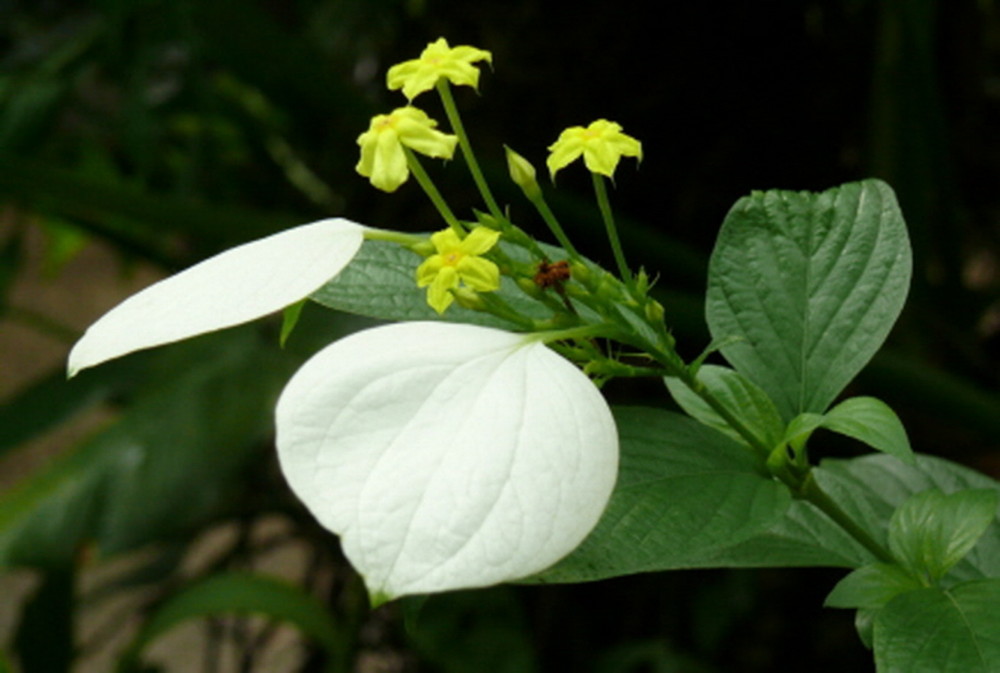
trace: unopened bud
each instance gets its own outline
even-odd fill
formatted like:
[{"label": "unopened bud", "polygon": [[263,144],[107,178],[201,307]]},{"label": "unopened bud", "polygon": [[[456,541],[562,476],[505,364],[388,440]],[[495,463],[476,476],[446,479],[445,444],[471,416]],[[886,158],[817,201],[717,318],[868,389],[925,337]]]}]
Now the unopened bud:
[{"label": "unopened bud", "polygon": [[484,302],[481,296],[475,291],[469,288],[461,287],[460,288],[452,289],[451,292],[454,297],[457,304],[467,309],[479,311],[485,310],[484,306]]},{"label": "unopened bud", "polygon": [[505,146],[506,155],[510,177],[514,183],[520,187],[530,201],[539,197],[541,193],[536,178],[536,172],[534,168],[525,158],[514,151],[510,147]]},{"label": "unopened bud", "polygon": [[658,326],[663,321],[665,313],[664,308],[659,302],[649,299],[644,306],[646,319],[651,323]]}]

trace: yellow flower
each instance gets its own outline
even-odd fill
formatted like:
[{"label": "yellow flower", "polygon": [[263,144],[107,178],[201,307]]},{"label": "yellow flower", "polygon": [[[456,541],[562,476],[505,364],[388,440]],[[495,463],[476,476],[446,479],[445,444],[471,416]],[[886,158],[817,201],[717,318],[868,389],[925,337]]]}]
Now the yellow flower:
[{"label": "yellow flower", "polygon": [[430,157],[449,159],[453,156],[458,136],[446,134],[436,130],[437,123],[421,110],[409,106],[393,110],[390,114],[377,115],[372,119],[369,129],[358,137],[357,142],[361,149],[360,159],[356,167],[357,173],[369,178],[372,185],[387,192],[393,192],[408,179],[409,171],[403,146]]},{"label": "yellow flower", "polygon": [[438,253],[427,258],[415,271],[418,287],[428,287],[427,303],[439,313],[443,313],[454,300],[451,290],[458,288],[461,283],[474,290],[482,292],[498,290],[500,286],[500,274],[496,264],[479,256],[493,247],[500,236],[499,232],[483,227],[477,227],[462,240],[451,228],[431,235],[431,241]]},{"label": "yellow flower", "polygon": [[492,54],[488,51],[469,46],[450,47],[444,38],[440,38],[425,48],[418,59],[411,60],[392,66],[387,73],[387,85],[390,90],[402,89],[403,94],[411,101],[419,94],[434,88],[439,78],[444,77],[456,85],[467,85],[478,88],[479,70],[472,63],[482,60],[492,63]]},{"label": "yellow flower", "polygon": [[621,157],[626,156],[642,158],[641,142],[623,133],[620,124],[601,119],[593,122],[586,128],[579,126],[569,128],[563,131],[555,143],[549,147],[550,155],[546,162],[553,180],[557,171],[562,169],[582,154],[587,168],[592,172],[601,174],[611,178]]}]

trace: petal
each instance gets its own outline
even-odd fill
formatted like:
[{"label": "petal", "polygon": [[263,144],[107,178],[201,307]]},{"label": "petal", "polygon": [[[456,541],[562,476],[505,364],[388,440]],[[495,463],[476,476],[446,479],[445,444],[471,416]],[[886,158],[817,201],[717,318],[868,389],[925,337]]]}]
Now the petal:
[{"label": "petal", "polygon": [[375,148],[373,166],[370,178],[371,184],[377,188],[392,193],[408,179],[409,173],[405,154],[400,143],[398,135],[393,130],[386,130],[379,134]]},{"label": "petal", "polygon": [[457,270],[452,266],[443,266],[431,282],[428,290],[427,299],[428,304],[439,314],[443,314],[445,310],[449,307],[454,300],[450,290],[459,286],[459,276]]},{"label": "petal", "polygon": [[75,345],[69,355],[68,372],[71,377],[83,369],[137,350],[165,344],[249,321],[277,311],[306,297],[346,267],[362,245],[364,226],[337,217],[301,226],[230,249],[148,287],[124,301],[95,322]]},{"label": "petal", "polygon": [[583,153],[585,164],[588,170],[604,175],[611,178],[620,159],[620,154],[608,143],[597,141],[593,141],[587,145]]},{"label": "petal", "polygon": [[458,247],[460,251],[468,255],[480,255],[490,250],[496,243],[500,236],[500,232],[483,226],[476,226],[461,242]]},{"label": "petal", "polygon": [[356,333],[329,346],[306,363],[288,384],[277,406],[277,442],[281,467],[293,490],[325,527],[340,535],[345,555],[360,572],[373,596],[386,597],[477,587],[518,579],[544,569],[575,548],[595,525],[605,507],[617,476],[618,442],[614,422],[603,398],[585,374],[536,340],[490,328],[435,322],[412,322],[379,327]]},{"label": "petal", "polygon": [[445,253],[453,251],[460,247],[461,242],[454,230],[449,228],[433,233],[430,238],[431,242],[439,253]]},{"label": "petal", "polygon": [[441,254],[437,254],[429,257],[422,262],[418,267],[416,271],[416,279],[418,287],[425,287],[431,284],[442,268],[444,264],[444,260]]},{"label": "petal", "polygon": [[583,145],[579,140],[573,139],[569,139],[564,141],[558,141],[549,148],[550,154],[546,162],[551,178],[554,179],[556,172],[566,166],[579,157],[583,150]]},{"label": "petal", "polygon": [[494,291],[500,288],[500,274],[497,265],[491,261],[478,257],[464,257],[457,266],[458,273],[462,281],[471,288],[478,291]]},{"label": "petal", "polygon": [[429,124],[406,117],[401,117],[396,126],[400,142],[415,151],[433,158],[441,158],[450,159],[453,155],[458,140],[457,136],[443,133],[435,129]]}]

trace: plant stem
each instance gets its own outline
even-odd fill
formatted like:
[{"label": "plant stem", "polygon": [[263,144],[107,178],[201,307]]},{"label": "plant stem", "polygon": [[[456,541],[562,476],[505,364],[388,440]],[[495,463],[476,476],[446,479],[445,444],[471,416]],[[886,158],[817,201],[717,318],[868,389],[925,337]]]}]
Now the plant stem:
[{"label": "plant stem", "polygon": [[442,77],[437,80],[436,88],[439,94],[453,131],[457,135],[462,152],[474,180],[491,214],[498,219],[505,219],[504,215],[497,204],[482,173],[474,154],[453,98],[448,80]]},{"label": "plant stem", "polygon": [[577,259],[581,258],[579,254],[568,238],[554,214],[548,206],[539,189],[537,196],[530,199],[532,203],[538,211],[544,221],[559,243],[569,254],[571,258]]},{"label": "plant stem", "polygon": [[896,562],[891,553],[872,537],[860,526],[823,490],[815,479],[810,469],[795,495],[815,506],[849,534],[876,557],[880,562],[891,563]]},{"label": "plant stem", "polygon": [[403,150],[407,160],[408,167],[435,207],[452,230],[462,239],[465,235],[465,230],[443,198],[420,163],[415,154],[408,148],[404,146]]},{"label": "plant stem", "polygon": [[621,277],[631,292],[634,285],[632,277],[625,260],[612,213],[603,177],[596,173],[591,173],[595,192],[599,208],[601,212],[618,269]]}]

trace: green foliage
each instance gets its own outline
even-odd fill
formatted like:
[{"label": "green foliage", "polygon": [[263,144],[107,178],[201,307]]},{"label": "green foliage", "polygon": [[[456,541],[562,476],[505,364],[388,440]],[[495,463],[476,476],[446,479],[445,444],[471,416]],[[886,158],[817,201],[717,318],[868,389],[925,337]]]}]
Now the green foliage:
[{"label": "green foliage", "polygon": [[301,589],[276,578],[239,572],[231,572],[207,577],[173,595],[156,609],[133,640],[122,657],[118,670],[124,673],[137,670],[139,656],[148,645],[179,624],[188,620],[220,615],[237,614],[261,615],[273,620],[289,623],[325,649],[329,662],[328,671],[337,671],[337,662],[342,661],[345,646],[343,633],[321,602]]},{"label": "green foliage", "polygon": [[633,573],[697,566],[701,559],[761,533],[773,525],[791,503],[787,490],[764,474],[760,462],[738,444],[723,435],[682,416],[670,412],[636,408],[618,408],[615,413],[621,436],[621,461],[616,489],[600,523],[576,551],[533,580],[544,582],[580,582]]},{"label": "green foliage", "polygon": [[822,413],[879,348],[899,314],[907,293],[911,271],[910,249],[905,226],[892,191],[883,183],[873,180],[845,185],[818,194],[781,191],[757,192],[738,201],[725,219],[710,263],[706,315],[713,338],[742,337],[720,349],[735,368],[771,396],[786,421],[804,412]]},{"label": "green foliage", "polygon": [[69,568],[81,544],[94,543],[102,554],[115,554],[154,541],[186,534],[225,512],[235,481],[260,449],[259,443],[269,434],[269,411],[289,365],[247,332],[234,331],[175,347],[161,354],[159,366],[149,373],[149,382],[119,421],[0,498],[0,566],[29,566],[58,569]]},{"label": "green foliage", "polygon": [[[760,444],[772,448],[782,441],[784,433],[784,424],[773,402],[760,388],[734,370],[716,365],[705,365],[698,369],[698,380],[750,429]],[[688,387],[673,377],[667,377],[665,382],[670,393],[681,408],[695,419],[728,435],[737,441],[746,444],[746,439],[736,431],[714,410]]]},{"label": "green foliage", "polygon": [[888,539],[891,550],[900,563],[917,577],[936,583],[973,548],[989,527],[995,523],[1000,494],[995,490],[979,489],[961,491],[947,495],[935,490],[923,491],[906,500],[894,513],[890,522]]},{"label": "green foliage", "polygon": [[949,589],[930,588],[904,593],[891,600],[874,620],[874,645],[876,664],[879,673],[989,673],[1000,669],[1000,613],[997,608],[1000,603],[1000,579],[990,579],[960,584]]}]

